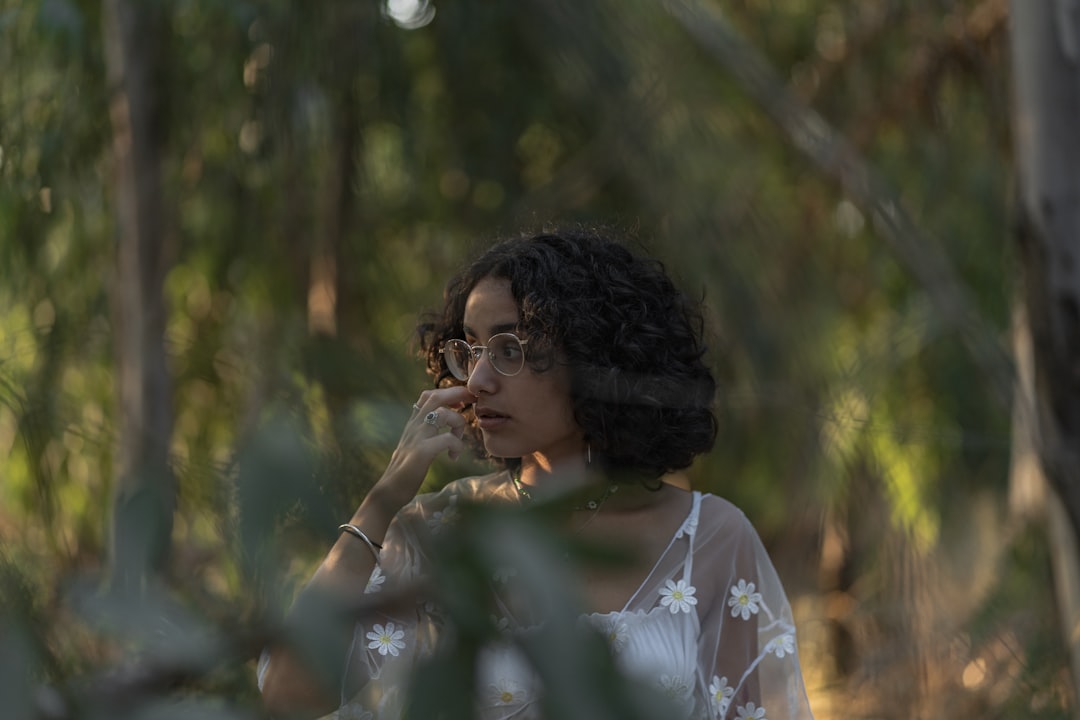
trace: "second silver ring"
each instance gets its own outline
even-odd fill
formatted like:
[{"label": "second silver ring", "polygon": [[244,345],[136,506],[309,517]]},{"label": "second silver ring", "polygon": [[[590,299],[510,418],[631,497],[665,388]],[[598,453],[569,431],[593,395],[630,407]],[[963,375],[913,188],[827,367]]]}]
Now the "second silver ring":
[{"label": "second silver ring", "polygon": [[424,418],[424,423],[428,424],[434,427],[438,427],[439,413],[436,409],[426,414]]}]

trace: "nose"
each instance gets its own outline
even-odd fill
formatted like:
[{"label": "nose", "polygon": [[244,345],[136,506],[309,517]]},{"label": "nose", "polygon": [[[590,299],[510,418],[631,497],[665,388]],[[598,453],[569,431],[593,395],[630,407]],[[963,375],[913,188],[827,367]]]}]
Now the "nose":
[{"label": "nose", "polygon": [[498,379],[498,374],[491,364],[488,351],[484,350],[479,359],[474,362],[466,386],[473,395],[490,394],[496,390]]}]

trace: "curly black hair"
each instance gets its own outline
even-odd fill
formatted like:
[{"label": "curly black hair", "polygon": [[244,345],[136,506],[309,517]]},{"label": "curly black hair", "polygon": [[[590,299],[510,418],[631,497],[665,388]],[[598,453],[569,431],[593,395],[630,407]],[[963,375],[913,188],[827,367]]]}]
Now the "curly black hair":
[{"label": "curly black hair", "polygon": [[[716,438],[717,422],[712,407],[717,383],[704,361],[703,323],[700,307],[675,287],[661,262],[635,253],[607,231],[573,229],[514,237],[496,243],[447,284],[442,316],[432,316],[418,326],[421,354],[436,385],[462,384],[449,373],[439,349],[445,340],[464,337],[463,318],[467,298],[478,282],[487,277],[507,279],[519,310],[519,333],[529,339],[528,363],[538,373],[550,369],[556,361],[569,367],[574,418],[583,431],[595,457],[614,480],[649,480],[690,465],[696,455],[710,450]],[[478,430],[469,424],[470,443],[483,453]],[[514,467],[520,459],[493,459],[502,464]]]}]

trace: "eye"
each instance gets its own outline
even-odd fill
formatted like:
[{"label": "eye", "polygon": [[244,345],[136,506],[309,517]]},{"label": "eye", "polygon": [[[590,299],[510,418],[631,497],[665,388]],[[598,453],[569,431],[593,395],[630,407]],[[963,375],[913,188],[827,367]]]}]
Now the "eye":
[{"label": "eye", "polygon": [[520,344],[516,339],[510,338],[501,339],[495,350],[501,359],[508,360],[518,360],[522,354],[522,348]]}]

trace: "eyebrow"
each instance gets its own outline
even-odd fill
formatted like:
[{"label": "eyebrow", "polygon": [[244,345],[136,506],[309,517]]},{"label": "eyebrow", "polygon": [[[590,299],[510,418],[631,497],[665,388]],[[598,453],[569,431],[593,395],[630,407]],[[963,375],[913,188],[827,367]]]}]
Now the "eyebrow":
[{"label": "eyebrow", "polygon": [[[512,323],[507,323],[496,325],[491,328],[491,336],[496,334],[515,331],[517,328],[517,322]],[[463,325],[463,330],[466,335],[470,335],[474,337],[480,337],[472,328],[467,325]]]}]

